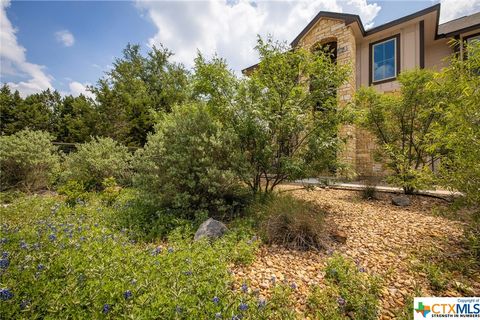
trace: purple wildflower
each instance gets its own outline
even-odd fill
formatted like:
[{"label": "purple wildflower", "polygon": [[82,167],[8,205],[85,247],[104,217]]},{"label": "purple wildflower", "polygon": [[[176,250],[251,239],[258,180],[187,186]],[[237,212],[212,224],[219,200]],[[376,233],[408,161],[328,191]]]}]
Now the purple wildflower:
[{"label": "purple wildflower", "polygon": [[182,272],[185,274],[183,275],[190,276],[193,274],[192,271],[189,270],[187,271]]},{"label": "purple wildflower", "polygon": [[243,283],[245,284],[242,284],[241,289],[242,292],[246,293],[248,292],[248,288],[247,284]]},{"label": "purple wildflower", "polygon": [[9,253],[5,251],[5,252],[2,253],[2,258],[7,258],[9,254]]},{"label": "purple wildflower", "polygon": [[338,303],[340,307],[344,307],[346,303],[346,300],[344,298],[340,297],[337,298],[337,303]]},{"label": "purple wildflower", "polygon": [[2,238],[0,241],[1,244],[6,244],[8,241],[8,239],[6,238]]},{"label": "purple wildflower", "polygon": [[50,242],[51,241],[55,241],[56,239],[56,235],[54,234],[50,234],[49,237]]},{"label": "purple wildflower", "polygon": [[248,305],[244,303],[241,303],[239,306],[239,310],[242,311],[246,311],[248,309]]},{"label": "purple wildflower", "polygon": [[363,272],[361,273],[366,272],[365,268],[364,267],[360,267],[359,270],[359,272]]},{"label": "purple wildflower", "polygon": [[27,308],[30,302],[27,300],[22,300],[20,304],[20,309],[23,310]]},{"label": "purple wildflower", "polygon": [[276,277],[274,276],[272,276],[271,279],[270,279],[273,284],[277,283],[276,282]]},{"label": "purple wildflower", "polygon": [[220,300],[216,295],[212,300],[213,303],[218,304]]},{"label": "purple wildflower", "polygon": [[169,253],[173,253],[174,251],[175,250],[171,247],[169,247],[168,250]]},{"label": "purple wildflower", "polygon": [[162,252],[162,248],[163,247],[159,246],[157,247],[153,250],[152,255],[157,255],[161,253]]},{"label": "purple wildflower", "polygon": [[297,287],[296,283],[292,282],[290,285],[290,287],[294,290],[298,289],[297,288]]},{"label": "purple wildflower", "polygon": [[20,243],[20,248],[23,249],[28,249],[28,245],[23,239]]},{"label": "purple wildflower", "polygon": [[130,299],[133,295],[131,291],[130,290],[126,290],[123,295],[124,295],[125,300],[126,300]]},{"label": "purple wildflower", "polygon": [[102,311],[105,315],[106,314],[110,311],[111,307],[111,305],[109,304],[104,304],[103,309],[102,307]]},{"label": "purple wildflower", "polygon": [[1,300],[5,301],[10,299],[13,298],[13,293],[8,289],[1,289],[0,292],[0,300]]},{"label": "purple wildflower", "polygon": [[37,267],[37,270],[40,271],[44,270],[45,266],[43,264],[39,264]]},{"label": "purple wildflower", "polygon": [[182,313],[182,311],[183,311],[181,307],[177,305],[176,308],[176,312],[178,313]]},{"label": "purple wildflower", "polygon": [[5,259],[1,259],[0,262],[0,269],[5,269],[9,266],[10,262],[8,258],[3,258]]}]

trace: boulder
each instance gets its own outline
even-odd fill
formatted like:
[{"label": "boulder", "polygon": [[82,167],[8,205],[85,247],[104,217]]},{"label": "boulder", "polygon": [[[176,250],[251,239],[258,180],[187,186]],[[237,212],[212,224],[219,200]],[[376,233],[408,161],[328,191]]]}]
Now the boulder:
[{"label": "boulder", "polygon": [[392,196],[392,204],[396,205],[397,206],[409,206],[410,204],[410,200],[407,196],[403,195]]},{"label": "boulder", "polygon": [[228,231],[227,227],[221,222],[211,218],[209,218],[209,219],[203,222],[195,233],[194,240],[198,240],[203,238],[206,237],[210,239],[215,239],[220,237]]}]

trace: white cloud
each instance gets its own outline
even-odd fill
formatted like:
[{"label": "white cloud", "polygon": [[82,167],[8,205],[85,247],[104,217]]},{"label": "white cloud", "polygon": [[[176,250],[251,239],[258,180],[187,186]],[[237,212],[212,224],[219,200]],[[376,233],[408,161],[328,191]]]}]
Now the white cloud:
[{"label": "white cloud", "polygon": [[231,67],[237,71],[257,61],[257,57],[254,50],[257,34],[264,36],[271,34],[277,39],[291,42],[298,34],[320,10],[359,14],[365,26],[371,26],[374,19],[380,10],[380,6],[374,3],[369,5],[366,0],[320,0],[278,1],[258,1],[254,2],[250,0],[224,1],[178,1],[174,2],[158,1],[146,2],[140,1],[136,4],[157,27],[157,32],[149,41],[149,46],[162,43],[175,53],[174,60],[184,63],[188,66],[192,65],[197,49],[206,55],[210,55],[216,52],[222,57],[226,58]]},{"label": "white cloud", "polygon": [[442,23],[461,17],[475,13],[480,11],[480,0],[441,0],[440,21]]},{"label": "white cloud", "polygon": [[70,94],[76,97],[82,94],[87,97],[94,98],[94,94],[91,92],[87,90],[87,86],[91,85],[88,83],[83,84],[79,82],[75,81],[73,81],[69,83],[69,86]]},{"label": "white cloud", "polygon": [[16,33],[17,30],[13,27],[6,14],[6,10],[10,3],[9,1],[0,0],[0,41],[1,45],[0,56],[0,63],[2,67],[0,71],[0,76],[13,75],[29,79],[15,83],[11,82],[7,84],[14,90],[18,90],[23,96],[45,90],[52,87],[51,82],[54,78],[44,72],[44,66],[28,62],[26,56],[26,49],[17,42]]},{"label": "white cloud", "polygon": [[75,41],[75,39],[73,35],[70,31],[66,30],[60,30],[55,33],[56,40],[61,43],[66,47],[70,47],[74,45]]}]

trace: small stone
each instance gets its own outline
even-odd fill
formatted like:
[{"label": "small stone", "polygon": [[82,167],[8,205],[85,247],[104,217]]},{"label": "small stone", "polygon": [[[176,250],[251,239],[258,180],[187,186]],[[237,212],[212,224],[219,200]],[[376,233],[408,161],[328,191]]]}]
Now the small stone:
[{"label": "small stone", "polygon": [[407,196],[403,195],[392,196],[392,204],[393,204],[397,206],[402,206],[400,207],[409,206],[410,204],[410,200]]},{"label": "small stone", "polygon": [[195,241],[206,237],[211,239],[215,239],[220,237],[228,231],[227,227],[221,222],[211,218],[209,218],[209,219],[202,223],[196,232],[194,238]]},{"label": "small stone", "polygon": [[337,230],[333,232],[331,236],[334,241],[335,239],[335,241],[343,244],[346,243],[347,237],[346,233],[340,230]]}]

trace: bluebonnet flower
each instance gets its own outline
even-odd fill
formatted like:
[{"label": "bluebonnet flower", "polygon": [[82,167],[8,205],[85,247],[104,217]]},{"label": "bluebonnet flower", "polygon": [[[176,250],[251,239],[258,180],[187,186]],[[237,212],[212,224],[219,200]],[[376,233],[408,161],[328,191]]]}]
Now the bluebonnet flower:
[{"label": "bluebonnet flower", "polygon": [[346,303],[346,300],[342,297],[341,296],[337,298],[337,303],[338,303],[340,307],[344,307]]},{"label": "bluebonnet flower", "polygon": [[2,238],[0,241],[1,244],[6,244],[8,241],[8,239],[6,238]]},{"label": "bluebonnet flower", "polygon": [[218,312],[215,314],[215,318],[217,319],[220,319],[222,316],[220,312]]},{"label": "bluebonnet flower", "polygon": [[169,253],[173,253],[174,251],[175,250],[171,247],[169,247],[168,250]]},{"label": "bluebonnet flower", "polygon": [[290,287],[294,290],[298,289],[297,288],[297,287],[296,283],[292,282],[290,285]]},{"label": "bluebonnet flower", "polygon": [[161,246],[156,247],[153,251],[152,254],[153,255],[157,255],[161,253],[162,251],[162,250]]},{"label": "bluebonnet flower", "polygon": [[83,242],[83,240],[84,242],[86,238],[83,236],[82,236],[78,239]]},{"label": "bluebonnet flower", "polygon": [[45,266],[43,264],[39,264],[37,267],[37,270],[40,271],[44,270]]},{"label": "bluebonnet flower", "polygon": [[51,241],[55,241],[57,237],[56,236],[55,234],[50,234],[49,237],[50,242]]},{"label": "bluebonnet flower", "polygon": [[20,304],[20,309],[23,310],[27,308],[30,302],[27,300],[22,300]]},{"label": "bluebonnet flower", "polygon": [[7,258],[9,254],[9,253],[5,251],[5,252],[2,253],[2,258]]},{"label": "bluebonnet flower", "polygon": [[189,271],[184,271],[184,274],[188,276],[192,275],[193,274],[192,271],[188,270]]},{"label": "bluebonnet flower", "polygon": [[13,293],[8,289],[1,289],[0,292],[0,300],[1,300],[5,301],[10,299],[13,298]]},{"label": "bluebonnet flower", "polygon": [[242,284],[241,288],[242,292],[246,293],[248,291],[248,287],[247,284],[243,283],[245,284]]},{"label": "bluebonnet flower", "polygon": [[334,251],[335,250],[329,249],[327,251],[327,255],[333,255]]},{"label": "bluebonnet flower", "polygon": [[238,315],[234,315],[233,317],[232,315],[232,320],[240,320],[241,319]]},{"label": "bluebonnet flower", "polygon": [[181,307],[177,305],[176,308],[176,312],[178,313],[182,313],[182,308]]},{"label": "bluebonnet flower", "polygon": [[109,304],[104,304],[103,309],[102,307],[102,311],[105,315],[106,314],[110,311],[111,305]]},{"label": "bluebonnet flower", "polygon": [[266,300],[264,299],[259,299],[258,304],[258,308],[260,309],[265,307],[266,305]]},{"label": "bluebonnet flower", "polygon": [[213,303],[218,304],[220,300],[216,295],[212,300]]},{"label": "bluebonnet flower", "polygon": [[24,249],[28,249],[28,245],[23,239],[20,243],[20,248]]},{"label": "bluebonnet flower", "polygon": [[242,311],[246,311],[248,309],[248,305],[244,303],[241,303],[239,306],[239,310]]},{"label": "bluebonnet flower", "polygon": [[126,300],[130,299],[133,295],[131,291],[129,290],[128,290],[124,292],[124,297]]},{"label": "bluebonnet flower", "polygon": [[5,269],[9,266],[10,262],[8,258],[4,258],[0,260],[0,269]]},{"label": "bluebonnet flower", "polygon": [[362,273],[367,271],[365,269],[364,267],[361,267],[358,269],[360,273],[361,271]]},{"label": "bluebonnet flower", "polygon": [[34,243],[32,246],[33,249],[35,250],[39,250],[40,249],[40,245],[38,243]]},{"label": "bluebonnet flower", "polygon": [[272,276],[271,279],[270,279],[273,284],[275,284],[276,281],[276,277],[274,276]]}]

